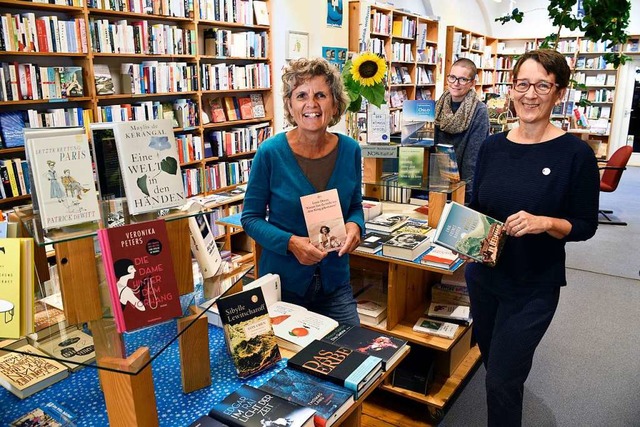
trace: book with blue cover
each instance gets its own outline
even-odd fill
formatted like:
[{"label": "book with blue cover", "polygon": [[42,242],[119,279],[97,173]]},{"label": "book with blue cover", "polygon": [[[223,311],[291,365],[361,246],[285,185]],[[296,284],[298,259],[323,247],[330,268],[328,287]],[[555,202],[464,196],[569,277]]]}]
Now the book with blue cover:
[{"label": "book with blue cover", "polygon": [[405,100],[402,106],[402,117],[401,140],[402,145],[434,146],[434,129],[433,125],[435,120],[435,100]]},{"label": "book with blue cover", "polygon": [[23,113],[18,111],[0,112],[0,128],[2,135],[2,139],[4,148],[20,147],[25,145],[25,141],[23,131],[25,127],[25,123]]},{"label": "book with blue cover", "polygon": [[284,368],[264,384],[258,388],[278,396],[296,404],[316,410],[314,419],[316,427],[330,427],[350,406],[354,401],[353,393],[345,388],[329,381],[325,381],[295,369]]}]

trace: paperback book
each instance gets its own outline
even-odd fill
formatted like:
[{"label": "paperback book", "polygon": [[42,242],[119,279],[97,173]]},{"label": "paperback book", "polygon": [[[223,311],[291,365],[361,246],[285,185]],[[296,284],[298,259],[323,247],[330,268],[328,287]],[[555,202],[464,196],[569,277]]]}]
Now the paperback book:
[{"label": "paperback book", "polygon": [[388,234],[394,231],[404,225],[408,221],[408,216],[394,213],[383,213],[370,220],[365,222],[365,227],[367,232],[372,231],[377,231]]},{"label": "paperback book", "polygon": [[235,365],[238,376],[242,378],[246,378],[274,365],[280,358],[279,350],[269,316],[261,287],[251,289],[230,295],[218,300],[217,305],[223,327],[227,349]]},{"label": "paperback book", "polygon": [[210,417],[218,420],[231,427],[257,427],[276,426],[299,427],[314,427],[314,410],[295,404],[268,392],[243,384],[235,391],[213,406],[209,413]]},{"label": "paperback book", "polygon": [[448,320],[461,321],[467,323],[467,324],[471,322],[470,306],[447,304],[432,302],[425,314],[432,317],[443,318],[441,319]]},{"label": "paperback book", "polygon": [[301,406],[315,410],[314,421],[315,427],[331,427],[337,420],[354,402],[353,393],[341,386],[294,369],[284,368],[260,387],[259,389],[278,396]]},{"label": "paperback book", "polygon": [[409,186],[422,187],[425,176],[425,151],[424,147],[416,146],[400,146],[398,153],[398,184],[402,186]]},{"label": "paperback book", "polygon": [[144,222],[98,230],[98,238],[102,252],[102,257],[114,316],[118,332],[130,331],[174,318],[182,314],[166,225],[163,219]]},{"label": "paperback book", "polygon": [[380,332],[354,325],[341,324],[335,329],[324,337],[323,341],[346,347],[368,355],[375,356],[382,359],[382,368],[386,371],[388,367],[393,366],[403,352],[407,345],[407,341],[384,334]]},{"label": "paperback book", "polygon": [[433,245],[420,259],[420,263],[426,265],[433,267],[445,269],[452,269],[455,265],[457,268],[460,259],[458,255],[450,249],[437,245]]},{"label": "paperback book", "polygon": [[370,231],[365,234],[362,239],[360,245],[356,249],[356,251],[367,253],[375,253],[379,252],[382,248],[383,244],[387,241],[393,237],[391,235],[373,231]]},{"label": "paperback book", "polygon": [[490,266],[494,266],[498,260],[500,252],[507,236],[502,222],[455,202],[448,202],[444,208],[434,238],[434,243],[438,244],[458,253]]},{"label": "paperback book", "polygon": [[403,145],[412,145],[416,146],[429,147],[434,145],[434,131],[433,124],[435,120],[435,100],[405,100],[402,103],[402,118],[401,141]]},{"label": "paperback book", "polygon": [[17,338],[33,333],[35,322],[34,284],[35,280],[34,263],[34,243],[33,238],[0,238],[0,312],[2,316],[0,323],[0,338]]},{"label": "paperback book", "polygon": [[459,325],[452,323],[447,322],[443,322],[431,319],[424,317],[422,317],[417,320],[412,329],[417,332],[421,332],[440,337],[451,339],[453,338],[459,326]]},{"label": "paperback book", "polygon": [[339,250],[345,243],[347,235],[338,193],[336,188],[300,197],[304,216],[307,227],[309,237],[313,245],[322,251],[327,252]]},{"label": "paperback book", "polygon": [[310,311],[303,307],[298,305],[282,301],[278,301],[267,306],[278,344],[284,348],[294,351],[298,351],[316,339],[320,339],[338,326],[338,322],[326,316]]},{"label": "paperback book", "polygon": [[288,366],[343,386],[352,391],[357,399],[369,388],[382,373],[382,359],[364,354],[346,347],[319,340],[314,340],[288,360]]},{"label": "paperback book", "polygon": [[27,158],[31,171],[42,228],[46,230],[90,222],[97,222],[100,218],[97,193],[94,178],[92,160],[88,140],[83,128],[62,128],[47,132],[31,130],[25,133]]},{"label": "paperback book", "polygon": [[52,337],[42,342],[37,344],[37,347],[44,352],[63,362],[72,372],[76,371],[91,363],[95,360],[95,351],[93,337],[78,328],[70,330],[62,330],[59,335]]},{"label": "paperback book", "polygon": [[114,129],[114,133],[128,207],[131,214],[137,214],[184,205],[185,198],[182,175],[178,161],[178,150],[172,127],[171,120],[167,119],[147,121],[119,122]]},{"label": "paperback book", "polygon": [[216,275],[219,269],[222,264],[222,260],[212,231],[206,216],[203,214],[189,217],[190,242],[191,250],[200,268],[203,278],[210,278]]},{"label": "paperback book", "polygon": [[377,325],[387,317],[387,295],[375,285],[361,292],[356,298],[358,314],[362,323]]}]

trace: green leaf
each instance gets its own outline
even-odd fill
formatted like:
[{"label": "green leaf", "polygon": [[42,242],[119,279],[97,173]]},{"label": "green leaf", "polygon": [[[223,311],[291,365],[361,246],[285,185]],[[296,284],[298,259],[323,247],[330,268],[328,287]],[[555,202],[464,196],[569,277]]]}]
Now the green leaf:
[{"label": "green leaf", "polygon": [[385,102],[384,98],[385,90],[383,84],[377,84],[377,85],[365,87],[362,88],[362,96],[366,98],[370,103],[378,107]]},{"label": "green leaf", "polygon": [[174,176],[177,172],[178,166],[177,160],[175,158],[171,157],[167,157],[161,161],[161,170],[168,173]]},{"label": "green leaf", "polygon": [[359,94],[358,97],[350,103],[348,107],[348,111],[354,112],[358,112],[361,110],[362,98]]},{"label": "green leaf", "polygon": [[136,182],[138,187],[146,196],[150,196],[147,186],[147,175],[145,174],[137,179]]}]

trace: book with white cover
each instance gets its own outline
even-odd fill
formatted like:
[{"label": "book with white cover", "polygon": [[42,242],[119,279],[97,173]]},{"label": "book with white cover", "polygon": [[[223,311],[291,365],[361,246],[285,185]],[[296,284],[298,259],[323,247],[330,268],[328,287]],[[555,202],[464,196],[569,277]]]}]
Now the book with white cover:
[{"label": "book with white cover", "polygon": [[408,216],[395,213],[383,213],[377,216],[370,220],[365,222],[365,227],[367,231],[379,231],[385,233],[390,233],[394,231],[404,225],[408,221]]},{"label": "book with white cover", "polygon": [[431,319],[424,317],[420,317],[413,327],[413,330],[417,332],[421,332],[440,337],[451,339],[453,338],[459,326],[459,325],[453,323],[437,321],[438,320]]},{"label": "book with white cover", "polygon": [[315,193],[305,196],[300,197],[303,212],[310,240],[313,245],[322,251],[327,252],[339,250],[345,243],[347,236],[345,225],[337,189],[332,189]]},{"label": "book with white cover", "polygon": [[471,322],[470,306],[447,304],[432,302],[428,309],[425,313],[429,316],[453,320],[458,320],[466,322]]},{"label": "book with white cover", "polygon": [[190,234],[190,242],[191,250],[199,265],[203,278],[209,278],[216,275],[222,263],[222,259],[220,254],[212,231],[206,216],[202,214],[192,216],[188,218]]},{"label": "book with white cover", "polygon": [[298,351],[316,339],[320,339],[338,326],[338,322],[328,317],[308,310],[301,306],[281,301],[279,301],[268,306],[269,315],[271,318],[272,324],[279,346],[294,351]]},{"label": "book with white cover", "polygon": [[97,192],[94,179],[91,154],[87,137],[82,128],[62,128],[46,132],[25,131],[26,151],[35,189],[37,204],[43,229],[45,230],[84,223],[98,221],[100,218]]},{"label": "book with white cover", "polygon": [[181,171],[179,163],[178,150],[173,131],[171,120],[167,119],[160,120],[121,122],[114,128],[114,132],[129,211],[132,214],[137,214],[156,211],[162,209],[182,206],[185,202],[185,196]]},{"label": "book with white cover", "polygon": [[376,325],[386,318],[387,314],[387,296],[376,286],[372,286],[360,294],[356,298],[358,315],[363,323],[367,323]]}]

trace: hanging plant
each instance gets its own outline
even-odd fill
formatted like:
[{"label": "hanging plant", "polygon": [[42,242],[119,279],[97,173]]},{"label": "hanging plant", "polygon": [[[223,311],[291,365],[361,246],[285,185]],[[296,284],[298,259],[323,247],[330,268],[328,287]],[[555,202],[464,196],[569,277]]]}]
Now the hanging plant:
[{"label": "hanging plant", "polygon": [[350,99],[350,103],[347,109],[352,112],[356,112],[360,111],[362,104],[362,98],[366,99],[372,104],[378,107],[385,102],[384,96],[385,92],[384,79],[386,75],[387,67],[386,63],[383,58],[370,52],[364,52],[347,61],[342,72],[342,76],[344,84]]}]

